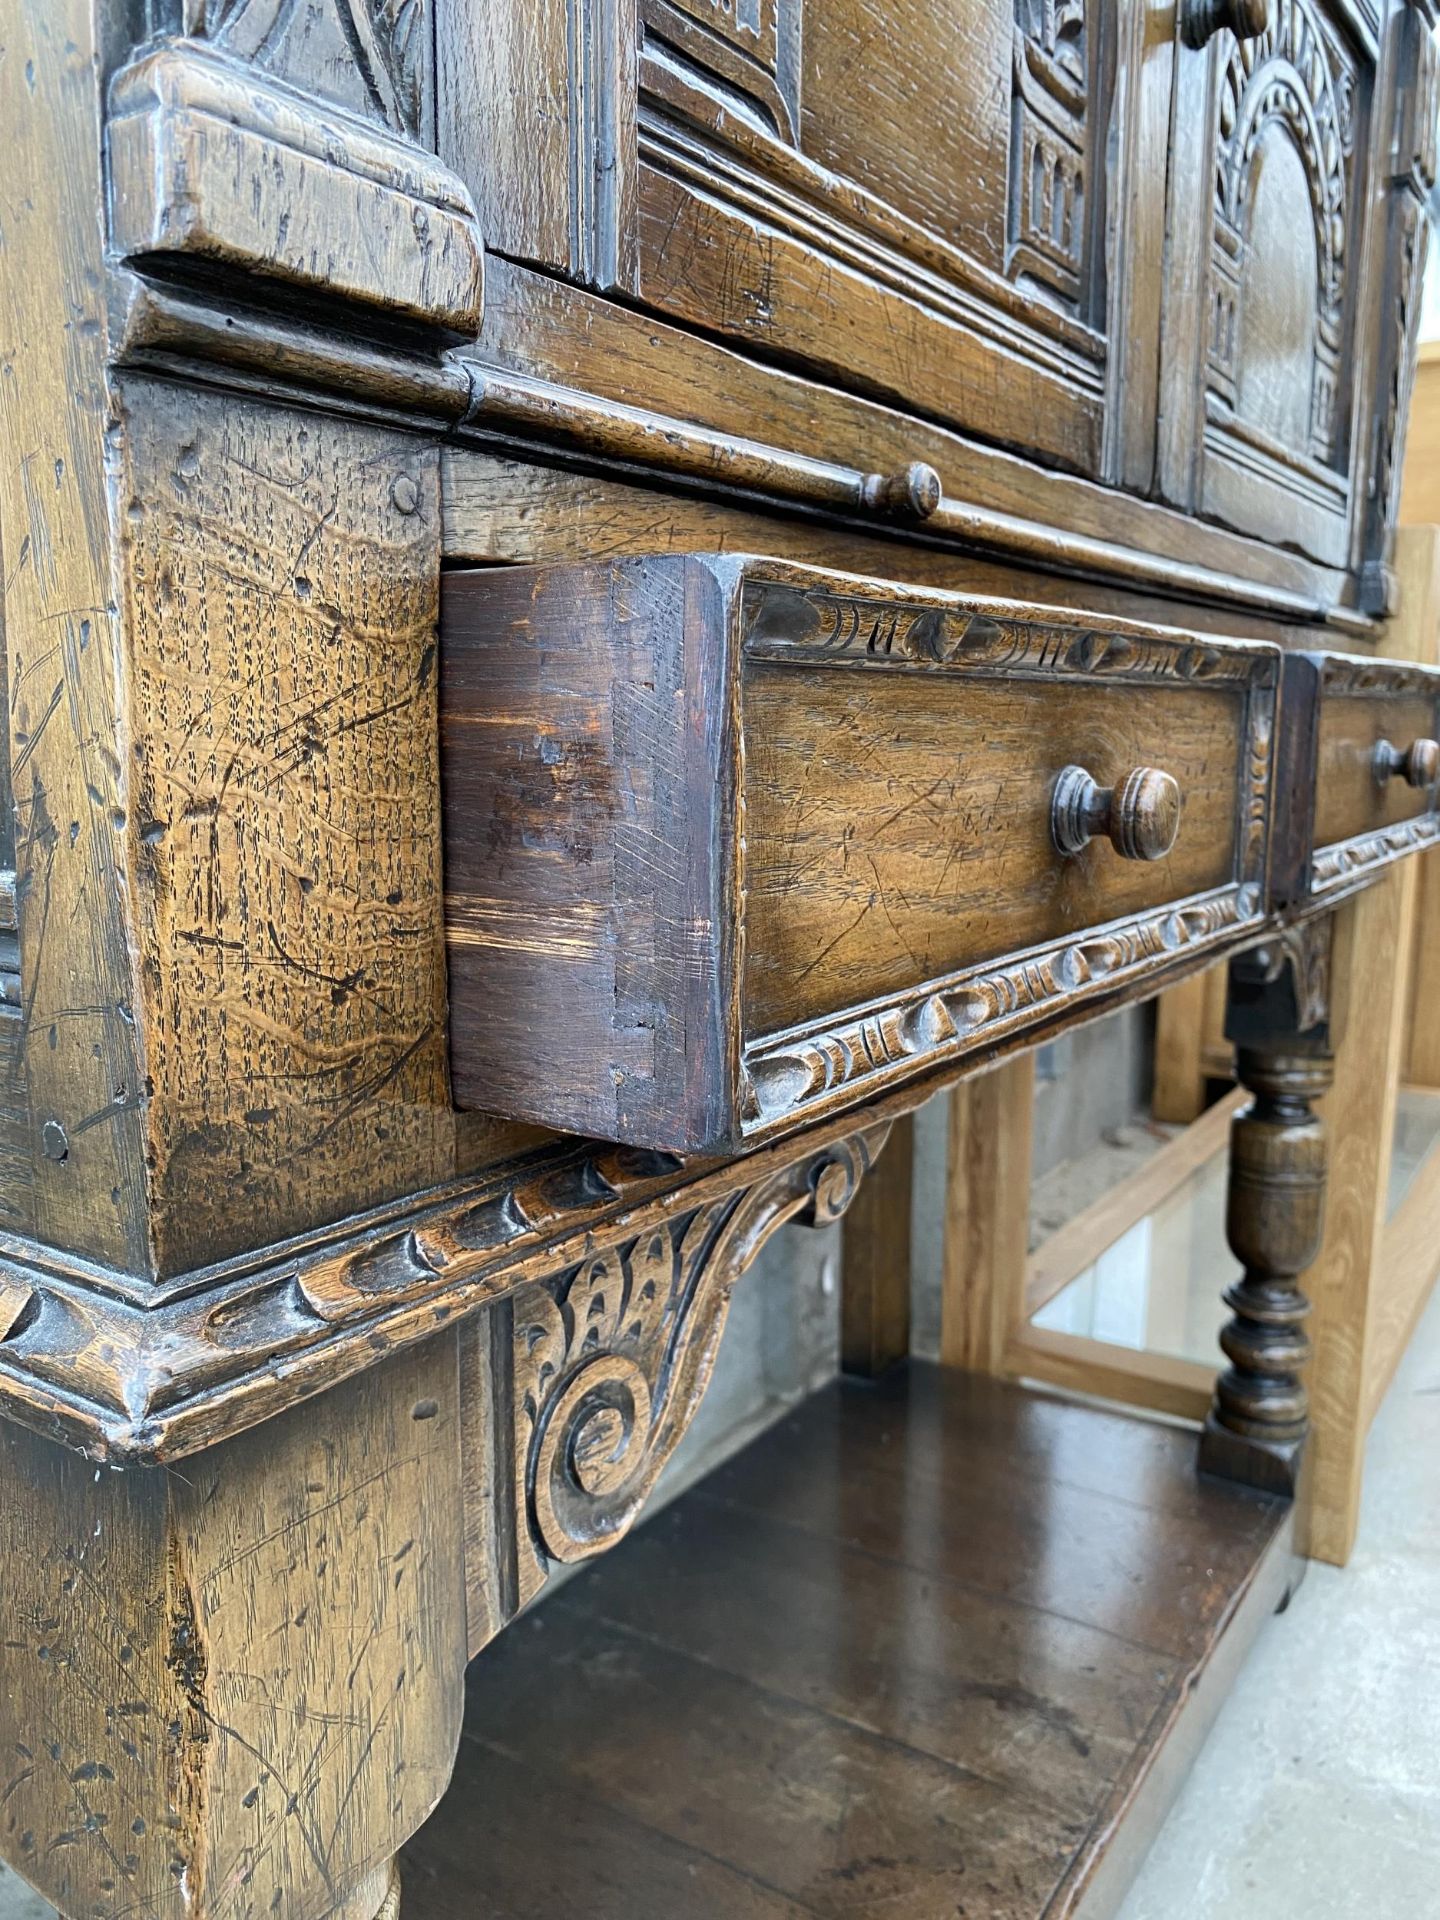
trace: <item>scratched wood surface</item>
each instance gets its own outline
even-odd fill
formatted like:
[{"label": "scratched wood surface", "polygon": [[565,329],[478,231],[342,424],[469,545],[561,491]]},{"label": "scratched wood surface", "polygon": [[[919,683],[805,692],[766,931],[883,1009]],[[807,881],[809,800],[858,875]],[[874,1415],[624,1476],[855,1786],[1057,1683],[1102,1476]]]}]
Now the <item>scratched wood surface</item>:
[{"label": "scratched wood surface", "polygon": [[141,383],[124,387],[126,520],[122,550],[131,731],[130,802],[123,824],[144,990],[138,1010],[146,1044],[156,1257],[163,1271],[215,1257],[296,1230],[449,1172],[435,730],[438,501],[434,451],[394,434]]},{"label": "scratched wood surface", "polygon": [[[1034,683],[936,686],[896,675],[877,698],[866,675],[755,666],[746,679],[748,889],[745,991],[748,1018],[763,1032],[884,994],[898,979],[936,976],[1157,904],[1224,885],[1234,870],[1243,748],[1236,694],[1199,688],[1126,688]],[[1056,855],[1049,809],[1056,773],[1068,764],[1081,764],[1109,787],[1136,766],[1159,765],[1179,782],[1184,796],[1181,830],[1171,855],[1155,862],[1123,861],[1103,841],[1071,861]]]},{"label": "scratched wood surface", "polygon": [[760,1920],[892,1910],[939,1920],[963,1912],[1016,1920],[1114,1912],[1113,1872],[1154,1829],[1225,1689],[1209,1676],[1241,1656],[1292,1578],[1284,1504],[1196,1479],[1187,1435],[915,1363],[887,1380],[827,1388],[489,1648],[473,1665],[455,1787],[403,1859],[409,1898],[437,1920],[472,1913],[477,1875],[496,1920],[530,1920],[565,1907],[605,1920],[682,1912]]},{"label": "scratched wood surface", "polygon": [[111,1920],[138,1913],[165,1920],[201,1913],[236,1920],[282,1911],[298,1920],[373,1920],[393,1853],[428,1813],[447,1781],[459,1727],[464,1640],[456,1342],[449,1334],[367,1378],[192,1461],[183,1472],[108,1473],[7,1423],[0,1424],[5,1494],[0,1516],[7,1599],[0,1706],[4,1753],[0,1835],[7,1860],[65,1914]]}]

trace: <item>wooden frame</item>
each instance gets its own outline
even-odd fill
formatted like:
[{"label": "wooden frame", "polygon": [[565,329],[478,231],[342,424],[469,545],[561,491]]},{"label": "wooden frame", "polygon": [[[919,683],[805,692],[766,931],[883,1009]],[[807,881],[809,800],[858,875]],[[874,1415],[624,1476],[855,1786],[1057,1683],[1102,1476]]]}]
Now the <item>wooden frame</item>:
[{"label": "wooden frame", "polygon": [[948,1362],[1011,1378],[1026,1378],[1196,1421],[1203,1419],[1212,1398],[1215,1369],[1203,1363],[1127,1350],[1090,1337],[1034,1327],[1032,1318],[1139,1219],[1152,1210],[1225,1145],[1230,1120],[1244,1096],[1232,1094],[1039,1247],[1026,1255],[1033,1059],[1026,1055],[998,1073],[964,1084],[951,1095],[941,1354]]}]

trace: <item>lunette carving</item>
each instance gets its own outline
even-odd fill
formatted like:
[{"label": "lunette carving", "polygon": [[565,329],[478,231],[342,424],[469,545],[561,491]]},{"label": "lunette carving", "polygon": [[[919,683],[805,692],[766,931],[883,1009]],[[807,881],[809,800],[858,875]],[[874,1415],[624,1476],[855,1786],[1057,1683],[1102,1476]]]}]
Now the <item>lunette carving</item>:
[{"label": "lunette carving", "polygon": [[907,605],[891,596],[871,601],[861,592],[836,593],[823,589],[758,582],[747,584],[743,632],[747,653],[781,660],[810,655],[954,668],[980,674],[1090,677],[1107,681],[1126,679],[1231,684],[1263,693],[1274,687],[1275,657],[1132,622],[1079,626],[1075,619],[1038,620],[998,599],[974,610]]},{"label": "lunette carving", "polygon": [[1356,141],[1357,74],[1350,60],[1327,30],[1311,0],[1277,0],[1265,29],[1249,39],[1227,38],[1227,54],[1219,79],[1214,224],[1211,253],[1208,373],[1211,389],[1233,407],[1237,401],[1240,313],[1250,266],[1249,197],[1255,175],[1255,154],[1268,128],[1279,122],[1301,155],[1310,195],[1318,258],[1317,323],[1314,341],[1308,452],[1319,462],[1331,464],[1338,454],[1338,391],[1345,336],[1347,264],[1351,247],[1351,173]]},{"label": "lunette carving", "polygon": [[1403,693],[1440,701],[1440,672],[1436,668],[1414,663],[1369,656],[1327,653],[1317,656],[1319,685],[1324,694],[1351,697],[1394,697]]},{"label": "lunette carving", "polygon": [[[333,1234],[320,1233],[178,1277],[159,1297],[129,1278],[12,1235],[0,1235],[0,1412],[68,1445],[115,1463],[176,1459],[281,1410],[474,1310],[533,1283],[535,1274],[564,1275],[608,1248],[631,1244],[675,1221],[762,1191],[735,1224],[731,1245],[745,1223],[803,1211],[810,1193],[822,1212],[842,1205],[845,1180],[857,1176],[854,1116],[749,1156],[743,1164],[682,1163],[673,1157],[583,1142],[558,1153],[554,1148],[431,1196],[358,1216]],[[898,1102],[867,1117],[862,1136],[874,1149]]]},{"label": "lunette carving", "polygon": [[518,1598],[528,1601],[553,1563],[572,1563],[608,1549],[626,1533],[698,1408],[712,1371],[735,1283],[771,1235],[789,1220],[826,1225],[840,1219],[889,1132],[888,1123],[870,1128],[738,1190],[587,1255],[576,1265],[518,1291],[513,1304],[517,1535],[523,1557]]},{"label": "lunette carving", "polygon": [[937,1063],[1120,987],[1174,955],[1223,943],[1261,917],[1270,810],[1276,671],[1275,658],[1130,622],[1089,628],[1024,616],[1004,602],[951,610],[771,581],[747,583],[741,626],[747,656],[785,661],[808,656],[966,674],[1213,684],[1232,686],[1244,702],[1245,753],[1239,776],[1240,831],[1235,884],[1041,947],[998,965],[980,965],[845,1016],[758,1039],[746,1047],[742,1063],[742,1106],[746,1131],[755,1133],[815,1111],[834,1094],[881,1089],[920,1064]]},{"label": "lunette carving", "polygon": [[429,142],[433,128],[429,107],[431,26],[429,0],[321,0],[299,10],[281,0],[185,0],[184,31],[308,92],[334,98],[338,104],[379,119],[412,139]]}]

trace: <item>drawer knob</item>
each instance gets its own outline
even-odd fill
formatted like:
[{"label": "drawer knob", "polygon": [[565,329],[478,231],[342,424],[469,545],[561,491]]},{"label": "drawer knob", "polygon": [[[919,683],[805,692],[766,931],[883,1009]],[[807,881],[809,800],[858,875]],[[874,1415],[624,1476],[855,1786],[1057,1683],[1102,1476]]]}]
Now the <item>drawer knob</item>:
[{"label": "drawer knob", "polygon": [[1410,787],[1423,790],[1434,787],[1440,775],[1440,742],[1427,738],[1419,738],[1408,749],[1400,750],[1384,739],[1376,745],[1373,764],[1377,782],[1382,785],[1399,775]]},{"label": "drawer knob", "polygon": [[1150,766],[1133,769],[1114,789],[1101,788],[1084,768],[1072,765],[1060,772],[1054,791],[1051,816],[1053,840],[1062,855],[1079,854],[1094,838],[1104,836],[1124,859],[1159,860],[1171,852],[1178,834],[1182,801],[1180,787],[1172,776]]},{"label": "drawer knob", "polygon": [[943,496],[943,484],[937,471],[927,463],[917,461],[892,474],[871,473],[864,478],[861,492],[863,505],[872,511],[903,519],[926,520],[938,510]]},{"label": "drawer knob", "polygon": [[1220,30],[1227,29],[1240,41],[1254,39],[1264,33],[1270,24],[1271,0],[1182,0],[1180,16],[1181,37],[1186,45],[1195,49],[1203,48]]}]

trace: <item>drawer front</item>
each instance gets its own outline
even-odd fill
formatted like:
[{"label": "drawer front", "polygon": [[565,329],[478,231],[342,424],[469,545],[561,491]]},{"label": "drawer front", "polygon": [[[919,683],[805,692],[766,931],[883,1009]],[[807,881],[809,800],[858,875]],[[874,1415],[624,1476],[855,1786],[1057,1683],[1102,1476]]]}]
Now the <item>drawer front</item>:
[{"label": "drawer front", "polygon": [[1436,780],[1440,765],[1440,669],[1337,655],[1306,656],[1315,687],[1314,768],[1315,807],[1309,882],[1311,896],[1342,891],[1362,881],[1373,869],[1433,841],[1439,831]]},{"label": "drawer front", "polygon": [[449,577],[442,621],[442,697],[453,1080],[457,1102],[659,1149],[733,1150],[1136,985],[1186,953],[1231,943],[1262,916],[1277,651],[856,580],[762,560],[696,556]]}]

